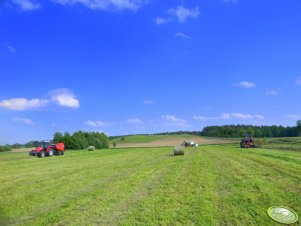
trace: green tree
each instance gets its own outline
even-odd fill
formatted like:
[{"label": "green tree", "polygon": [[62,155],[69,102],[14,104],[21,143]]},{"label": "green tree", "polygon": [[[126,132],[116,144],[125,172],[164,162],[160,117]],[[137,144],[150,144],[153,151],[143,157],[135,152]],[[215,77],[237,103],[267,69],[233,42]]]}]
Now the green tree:
[{"label": "green tree", "polygon": [[254,131],[252,127],[248,127],[247,129],[247,133],[251,135],[252,136],[254,136]]},{"label": "green tree", "polygon": [[73,140],[69,132],[65,132],[63,137],[63,141],[61,142],[64,142],[66,150],[67,149],[73,149]]},{"label": "green tree", "polygon": [[301,132],[301,120],[298,120],[297,123],[297,128],[300,134]]},{"label": "green tree", "polygon": [[57,143],[64,142],[64,137],[62,133],[60,132],[55,132],[54,136],[53,137],[53,143]]}]

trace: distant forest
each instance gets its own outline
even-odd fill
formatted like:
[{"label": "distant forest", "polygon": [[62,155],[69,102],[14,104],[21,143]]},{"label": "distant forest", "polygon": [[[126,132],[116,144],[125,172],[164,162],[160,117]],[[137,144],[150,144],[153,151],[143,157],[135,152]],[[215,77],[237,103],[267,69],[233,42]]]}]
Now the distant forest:
[{"label": "distant forest", "polygon": [[299,136],[299,132],[298,127],[269,126],[263,126],[243,125],[226,125],[222,126],[210,126],[204,127],[202,131],[182,131],[174,132],[158,133],[154,135],[164,135],[187,134],[201,136],[216,137],[220,137],[233,138],[240,137],[247,133],[252,135],[255,137],[294,137]]},{"label": "distant forest", "polygon": [[272,126],[262,126],[242,125],[227,125],[223,126],[210,126],[203,128],[203,129],[200,133],[200,135],[204,136],[215,137],[240,137],[246,133],[253,135],[255,137],[294,137],[299,136],[299,131],[297,126],[295,127]]}]

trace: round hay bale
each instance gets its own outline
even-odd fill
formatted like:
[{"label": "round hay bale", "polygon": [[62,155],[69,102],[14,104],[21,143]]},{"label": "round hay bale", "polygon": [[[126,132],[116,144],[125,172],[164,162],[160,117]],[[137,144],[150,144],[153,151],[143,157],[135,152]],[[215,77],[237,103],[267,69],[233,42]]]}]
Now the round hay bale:
[{"label": "round hay bale", "polygon": [[180,146],[175,146],[174,149],[174,156],[183,155],[184,155],[184,147]]},{"label": "round hay bale", "polygon": [[94,151],[95,149],[95,147],[93,146],[89,146],[88,149],[88,151]]}]

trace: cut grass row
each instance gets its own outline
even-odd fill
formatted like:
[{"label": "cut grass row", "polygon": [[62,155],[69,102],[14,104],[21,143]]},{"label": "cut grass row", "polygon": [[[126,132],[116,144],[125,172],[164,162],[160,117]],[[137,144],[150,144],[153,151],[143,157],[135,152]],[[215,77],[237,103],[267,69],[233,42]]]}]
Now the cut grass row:
[{"label": "cut grass row", "polygon": [[23,153],[0,153],[0,167],[1,171],[0,180],[0,219],[1,225],[112,225],[120,224],[127,225],[276,225],[266,215],[267,208],[274,205],[282,205],[292,208],[301,216],[301,156],[300,152],[260,149],[240,149],[233,145],[211,145],[187,150],[184,156],[171,156],[172,148],[137,148],[98,150],[93,152],[83,151],[75,151],[69,152],[64,156],[40,159],[28,156]]}]

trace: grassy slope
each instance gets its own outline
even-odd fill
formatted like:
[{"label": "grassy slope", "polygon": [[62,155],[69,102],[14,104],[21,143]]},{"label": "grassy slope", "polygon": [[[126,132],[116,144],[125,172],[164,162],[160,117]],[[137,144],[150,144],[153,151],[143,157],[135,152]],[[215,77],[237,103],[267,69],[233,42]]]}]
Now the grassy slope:
[{"label": "grassy slope", "polygon": [[301,183],[301,153],[297,152],[259,149],[240,149],[230,145],[211,145],[189,150],[184,156],[175,157],[171,156],[172,148],[147,148],[117,149],[88,152],[69,152],[64,156],[40,159],[33,157],[26,156],[22,153],[0,153],[0,167],[1,171],[0,180],[0,224],[25,225],[84,225],[103,224],[107,225],[118,224],[133,225],[137,224],[158,225],[183,225],[276,225],[266,215],[266,209],[273,205],[284,205],[292,208],[301,215]]},{"label": "grassy slope", "polygon": [[144,143],[158,140],[166,138],[177,138],[190,139],[194,137],[196,137],[192,135],[185,134],[181,135],[132,135],[123,137],[126,139],[123,141],[122,142],[121,138],[117,138],[110,141],[110,143],[116,142],[117,144],[120,143]]}]

